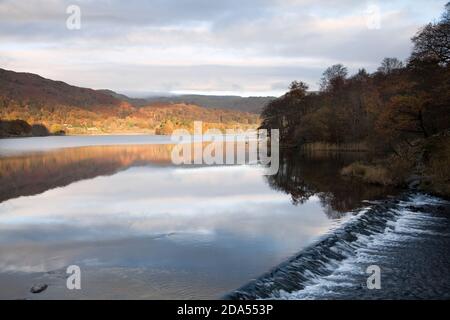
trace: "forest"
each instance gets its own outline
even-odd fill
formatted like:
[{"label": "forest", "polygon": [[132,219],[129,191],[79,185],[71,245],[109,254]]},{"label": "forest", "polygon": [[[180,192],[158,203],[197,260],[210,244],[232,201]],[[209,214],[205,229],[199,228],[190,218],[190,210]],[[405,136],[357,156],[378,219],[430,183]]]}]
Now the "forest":
[{"label": "forest", "polygon": [[281,146],[285,149],[320,150],[325,151],[367,151],[373,155],[371,163],[356,163],[343,169],[342,174],[363,179],[370,183],[402,185],[407,184],[426,185],[428,189],[435,193],[446,196],[450,195],[449,185],[450,179],[450,34],[450,3],[448,3],[440,19],[421,28],[412,39],[413,49],[409,58],[404,62],[396,58],[385,58],[377,70],[371,74],[362,68],[355,74],[349,75],[347,68],[341,64],[333,65],[324,71],[318,92],[310,92],[307,84],[301,81],[294,81],[286,94],[268,104],[264,109],[261,116],[263,129],[279,129]]},{"label": "forest", "polygon": [[194,121],[203,121],[205,125],[221,129],[228,128],[239,128],[243,129],[256,128],[259,123],[259,117],[257,113],[252,113],[235,110],[202,107],[194,104],[178,102],[151,102],[141,99],[133,99],[109,90],[96,90],[73,86],[63,82],[47,79],[35,74],[14,72],[0,68],[0,137],[29,136],[39,136],[51,134],[95,134],[126,133],[169,134],[176,128],[192,129]]},{"label": "forest", "polygon": [[53,134],[57,135],[70,134],[102,134],[137,133],[170,135],[174,129],[186,129],[192,132],[194,121],[200,121],[204,123],[205,130],[209,128],[226,129],[240,129],[244,130],[256,128],[259,122],[258,114],[221,109],[208,109],[193,105],[179,104],[155,105],[136,108],[131,106],[127,108],[119,107],[112,107],[108,109],[92,111],[73,106],[61,105],[52,106],[46,105],[37,107],[31,103],[19,104],[10,100],[0,110],[0,137],[31,136],[43,136]]}]

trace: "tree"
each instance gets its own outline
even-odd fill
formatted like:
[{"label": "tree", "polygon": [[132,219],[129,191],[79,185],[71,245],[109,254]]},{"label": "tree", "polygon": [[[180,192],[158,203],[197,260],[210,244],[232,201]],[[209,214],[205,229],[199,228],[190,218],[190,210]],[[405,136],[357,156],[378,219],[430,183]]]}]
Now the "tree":
[{"label": "tree", "polygon": [[302,98],[306,96],[307,95],[307,91],[309,88],[309,86],[305,83],[301,81],[293,81],[290,85],[288,95],[290,95],[297,98]]},{"label": "tree", "polygon": [[379,72],[386,75],[389,74],[390,74],[396,70],[404,68],[403,67],[403,62],[396,58],[384,58],[382,62],[380,67],[376,70]]},{"label": "tree", "polygon": [[321,91],[329,91],[341,86],[345,80],[348,74],[348,71],[346,67],[341,64],[336,64],[326,69],[321,79],[321,83],[320,85]]},{"label": "tree", "polygon": [[358,81],[362,82],[367,80],[370,76],[366,69],[364,68],[360,69],[359,69],[357,74],[356,74],[351,78],[353,79],[357,81]]},{"label": "tree", "polygon": [[[347,78],[347,69],[341,63],[327,68],[323,74],[320,93],[307,93],[307,85],[302,82],[294,81],[285,95],[269,104],[262,114],[262,128],[280,128],[280,143],[285,146],[302,146],[312,143],[330,143],[335,145],[359,143],[363,143],[373,151],[387,155],[393,152],[400,156],[402,151],[414,146],[419,141],[449,130],[450,126],[450,64],[445,64],[443,59],[439,64],[428,59],[417,60],[405,66],[398,58],[385,58],[376,72],[370,75],[365,69],[360,69],[357,74]],[[446,12],[439,23],[432,25],[433,30],[443,31],[450,20],[450,3]],[[444,48],[449,37],[444,40],[434,43]],[[412,56],[417,57],[418,43]]]},{"label": "tree", "polygon": [[424,114],[432,99],[429,95],[423,92],[420,92],[412,94],[404,95],[399,95],[392,98],[380,119],[385,132],[390,135],[390,139],[397,137],[401,139],[406,139],[409,137],[418,137],[416,136],[427,138],[429,135],[429,131],[426,127]]},{"label": "tree", "polygon": [[293,81],[289,87],[289,91],[283,96],[270,102],[263,110],[261,115],[262,119],[261,129],[266,129],[275,128],[280,130],[281,140],[290,145],[295,138],[294,132],[296,128],[295,124],[299,122],[301,118],[305,116],[309,111],[308,102],[308,85],[301,81]]},{"label": "tree", "polygon": [[412,39],[414,47],[411,59],[412,61],[417,60],[429,60],[434,61],[442,65],[447,66],[450,62],[450,1],[445,7],[445,11],[438,23],[430,23],[421,29]]}]

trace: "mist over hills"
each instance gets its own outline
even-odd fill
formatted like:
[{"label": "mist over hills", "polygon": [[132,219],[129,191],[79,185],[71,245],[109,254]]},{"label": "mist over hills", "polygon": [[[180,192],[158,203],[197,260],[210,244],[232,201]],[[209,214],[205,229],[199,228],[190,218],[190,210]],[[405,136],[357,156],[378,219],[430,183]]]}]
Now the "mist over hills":
[{"label": "mist over hills", "polygon": [[192,104],[207,108],[214,108],[235,110],[259,114],[267,104],[275,99],[275,97],[252,97],[230,96],[200,95],[189,94],[189,95],[162,96],[158,97],[158,96],[146,98],[146,101],[153,103],[171,103],[175,104],[179,103]]},{"label": "mist over hills", "polygon": [[129,102],[131,104],[137,107],[152,105],[171,104],[180,104],[197,105],[204,108],[213,109],[226,109],[260,114],[265,106],[272,101],[276,99],[276,97],[266,96],[255,96],[245,97],[234,95],[212,95],[190,94],[173,94],[169,93],[135,94],[122,94],[107,89],[105,90],[97,90],[120,100]]}]

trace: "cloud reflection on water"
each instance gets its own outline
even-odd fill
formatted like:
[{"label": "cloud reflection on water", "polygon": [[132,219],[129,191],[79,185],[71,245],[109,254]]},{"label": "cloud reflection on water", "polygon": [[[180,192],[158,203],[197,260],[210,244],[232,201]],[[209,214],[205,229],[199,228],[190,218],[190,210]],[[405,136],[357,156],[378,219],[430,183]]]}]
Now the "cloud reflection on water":
[{"label": "cloud reflection on water", "polygon": [[[82,293],[88,296],[103,296],[112,289],[102,275],[105,269],[136,281],[134,288],[147,298],[149,284],[146,279],[152,278],[152,285],[164,289],[169,281],[171,287],[162,296],[172,298],[183,296],[191,298],[217,297],[260,275],[296,253],[345,219],[348,211],[360,205],[362,200],[377,196],[384,190],[357,189],[356,185],[344,183],[337,173],[343,162],[339,160],[319,159],[308,160],[294,155],[292,160],[282,158],[282,169],[277,176],[265,177],[260,166],[174,167],[167,161],[171,148],[163,144],[124,146],[96,146],[53,150],[48,152],[17,155],[0,158],[0,268],[0,281],[5,273],[30,275],[62,269],[71,264],[77,264],[90,274],[92,282],[104,287]],[[0,289],[0,297],[9,295]],[[156,292],[152,297],[161,298]],[[137,297],[126,291],[130,297]]]}]

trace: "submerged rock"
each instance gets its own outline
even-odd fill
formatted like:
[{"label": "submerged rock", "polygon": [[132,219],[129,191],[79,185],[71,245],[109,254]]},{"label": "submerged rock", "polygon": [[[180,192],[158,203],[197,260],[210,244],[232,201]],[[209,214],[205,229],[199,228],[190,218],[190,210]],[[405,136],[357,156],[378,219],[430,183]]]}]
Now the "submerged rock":
[{"label": "submerged rock", "polygon": [[46,284],[36,284],[38,285],[34,285],[30,290],[31,293],[35,294],[40,293],[44,291],[48,288],[48,285]]}]

